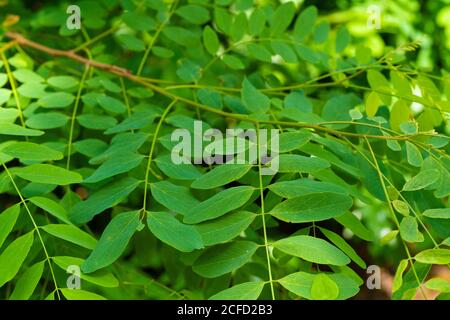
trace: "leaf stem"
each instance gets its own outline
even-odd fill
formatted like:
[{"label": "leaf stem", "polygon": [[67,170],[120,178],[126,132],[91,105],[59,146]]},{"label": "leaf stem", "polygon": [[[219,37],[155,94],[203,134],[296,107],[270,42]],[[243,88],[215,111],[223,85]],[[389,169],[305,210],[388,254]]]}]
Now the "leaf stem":
[{"label": "leaf stem", "polygon": [[0,53],[2,60],[3,60],[6,72],[11,88],[16,104],[18,111],[20,120],[22,127],[26,128],[25,127],[25,123],[23,115],[23,109],[22,111],[20,100],[17,91],[15,80],[12,73],[7,59],[3,51]]},{"label": "leaf stem", "polygon": [[24,197],[23,196],[15,182],[15,181],[5,163],[2,163],[2,165],[9,178],[13,185],[20,199],[22,204],[23,204],[30,219],[33,225],[34,230],[37,234],[47,261],[48,263],[52,278],[54,283],[55,289],[56,292],[59,300],[61,299],[58,286],[56,280],[56,279],[51,262],[51,260],[44,242],[39,229],[29,209]]},{"label": "leaf stem", "polygon": [[144,188],[143,205],[142,210],[145,215],[147,203],[148,184],[149,180],[149,174],[151,170],[151,167],[152,159],[158,136],[161,126],[165,119],[167,115],[170,111],[172,107],[176,104],[177,100],[173,100],[167,107],[161,116],[154,133],[149,153],[148,158],[147,166],[145,175],[144,184]]},{"label": "leaf stem", "polygon": [[269,249],[267,232],[265,216],[265,210],[264,197],[263,190],[264,192],[262,176],[261,159],[261,154],[260,131],[259,124],[256,125],[257,131],[257,139],[258,161],[259,185],[260,196],[261,206],[261,215],[263,228],[264,244],[266,256],[268,271],[270,285],[272,300],[275,300],[275,296],[273,282],[271,266]]},{"label": "leaf stem", "polygon": [[69,134],[68,145],[68,151],[66,167],[67,170],[70,170],[70,166],[73,140],[74,129],[76,116],[77,114],[81,96],[81,93],[83,89],[85,80],[90,69],[89,65],[85,65],[85,70],[80,81],[80,82],[72,114]]},{"label": "leaf stem", "polygon": [[[389,198],[389,195],[380,169],[377,160],[370,143],[368,139],[364,138],[367,144],[370,152],[372,156],[375,167],[379,177],[380,183],[381,183],[388,207],[394,221],[399,231],[400,229],[400,224],[395,213]],[[427,296],[422,287],[422,283],[419,278],[416,270],[414,264],[413,260],[408,247],[403,239],[400,235],[404,248],[408,257],[408,261],[410,262],[411,268],[415,278],[418,284],[418,287],[425,299],[427,300]]]}]

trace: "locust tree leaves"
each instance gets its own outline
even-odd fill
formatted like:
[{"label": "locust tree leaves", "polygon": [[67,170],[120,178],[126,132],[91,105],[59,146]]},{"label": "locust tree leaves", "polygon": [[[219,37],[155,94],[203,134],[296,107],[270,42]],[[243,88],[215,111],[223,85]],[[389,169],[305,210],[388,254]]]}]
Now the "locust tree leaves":
[{"label": "locust tree leaves", "polygon": [[258,112],[263,113],[267,112],[270,106],[270,99],[266,96],[253,86],[253,85],[248,79],[244,79],[242,86],[242,101],[246,108],[251,112]]},{"label": "locust tree leaves", "polygon": [[284,201],[271,210],[270,214],[283,221],[296,223],[326,220],[343,214],[352,206],[352,200],[349,196],[327,192],[323,192],[321,193],[315,193],[308,195],[295,197]]},{"label": "locust tree leaves", "polygon": [[240,186],[227,189],[218,193],[210,198],[198,204],[185,214],[184,222],[192,224],[210,220],[219,217],[228,212],[241,207],[248,201],[254,192],[254,188],[250,186]]},{"label": "locust tree leaves", "polygon": [[70,220],[77,224],[81,224],[90,221],[94,216],[107,209],[115,205],[121,201],[133,191],[140,183],[136,180],[128,177],[115,182],[100,190],[94,193],[86,200],[78,203],[73,206],[69,214]]},{"label": "locust tree leaves", "polygon": [[147,217],[147,223],[150,230],[157,238],[180,251],[185,252],[189,252],[194,250],[203,248],[202,238],[197,230],[193,226],[184,224],[168,213],[164,212],[150,212]]},{"label": "locust tree leaves", "polygon": [[34,235],[34,230],[28,233],[19,237],[10,244],[0,255],[0,287],[14,278],[26,258],[33,243]]},{"label": "locust tree leaves", "polygon": [[91,254],[82,265],[83,272],[89,273],[105,267],[111,264],[118,259],[125,249],[129,241],[136,231],[140,223],[139,216],[139,211],[133,211],[120,214],[111,220]]},{"label": "locust tree leaves", "polygon": [[[445,112],[449,112],[450,89],[444,80],[404,70],[397,59],[378,59],[380,51],[352,41],[356,31],[343,23],[331,23],[323,19],[322,5],[300,7],[291,1],[267,2],[216,0],[212,6],[206,1],[91,2],[81,4],[85,29],[96,43],[86,42],[77,30],[68,30],[62,18],[44,5],[35,16],[20,20],[26,37],[58,49],[63,42],[74,54],[85,48],[92,63],[84,74],[77,61],[56,56],[37,60],[32,51],[5,48],[6,59],[0,62],[0,194],[5,201],[0,214],[0,278],[1,294],[11,299],[56,298],[49,265],[58,267],[57,275],[72,265],[82,266],[83,290],[59,290],[64,299],[143,298],[154,298],[267,299],[272,298],[347,299],[356,295],[362,282],[353,269],[367,268],[359,248],[369,251],[368,262],[378,257],[371,253],[389,251],[399,262],[393,284],[393,298],[412,298],[421,281],[445,294],[449,287],[437,280],[424,281],[432,264],[448,264],[449,233],[447,200],[450,184]],[[219,138],[196,132],[195,120],[202,120],[202,129],[279,130],[279,139]],[[208,143],[191,144],[180,165],[172,161],[175,129],[186,129],[191,138],[210,138]],[[258,160],[245,164],[229,161],[259,149]],[[399,48],[388,39],[386,55],[415,49],[413,45]],[[209,151],[212,159],[223,155],[225,164],[196,161]],[[405,242],[415,263],[408,268],[405,255],[400,242]],[[98,291],[96,287],[118,288],[120,279],[130,290]],[[262,170],[278,162],[276,174],[267,176]],[[221,147],[244,141],[235,151]],[[34,33],[44,27],[52,37]],[[123,21],[119,31],[113,28],[117,19]],[[44,251],[51,256],[47,264]]]},{"label": "locust tree leaves", "polygon": [[2,149],[2,153],[7,154],[22,161],[26,160],[41,161],[59,160],[63,159],[63,154],[60,152],[48,147],[44,145],[37,144],[28,142],[18,142],[11,144]]},{"label": "locust tree leaves", "polygon": [[260,295],[264,287],[264,282],[245,282],[247,283],[242,283],[220,292],[210,297],[209,300],[256,300]]},{"label": "locust tree leaves", "polygon": [[427,264],[449,264],[450,262],[450,250],[448,249],[427,249],[415,255],[415,259],[419,262]]},{"label": "locust tree leaves", "polygon": [[[279,280],[279,282],[283,287],[301,297],[312,300],[313,299],[332,299],[332,298],[340,300],[347,299],[355,295],[359,291],[358,284],[355,280],[343,273],[338,273],[326,274],[326,280],[319,274],[315,274],[303,272],[295,272]],[[315,282],[316,277],[320,277]],[[314,285],[314,295],[313,292],[313,283]]]},{"label": "locust tree leaves", "polygon": [[206,250],[194,263],[193,271],[206,278],[215,278],[230,272],[239,268],[249,261],[258,247],[256,243],[245,241],[237,241],[230,243],[217,246]]},{"label": "locust tree leaves", "polygon": [[4,242],[12,230],[17,220],[20,213],[20,206],[21,205],[17,204],[7,209],[0,214],[0,248],[1,248]]},{"label": "locust tree leaves", "polygon": [[26,167],[18,168],[14,169],[14,173],[21,178],[32,182],[52,184],[59,185],[63,185],[74,184],[79,183],[83,181],[83,177],[79,174],[75,172],[70,171],[57,166],[46,164],[33,164]]},{"label": "locust tree leaves", "polygon": [[274,247],[288,254],[299,257],[308,261],[320,264],[327,264],[341,266],[348,264],[350,260],[344,253],[326,241],[321,239],[308,236],[294,236],[279,240],[273,244]]}]

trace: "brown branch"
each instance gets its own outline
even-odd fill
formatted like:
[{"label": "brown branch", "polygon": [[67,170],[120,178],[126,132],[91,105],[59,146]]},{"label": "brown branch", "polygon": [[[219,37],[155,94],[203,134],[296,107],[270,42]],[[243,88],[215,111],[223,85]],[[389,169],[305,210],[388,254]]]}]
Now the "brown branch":
[{"label": "brown branch", "polygon": [[53,56],[58,57],[66,57],[70,59],[75,60],[83,64],[87,65],[107,71],[121,76],[128,77],[132,75],[130,71],[124,68],[109,64],[98,62],[99,61],[90,60],[82,56],[78,55],[72,51],[67,51],[56,49],[51,48],[28,39],[24,37],[20,34],[13,32],[8,32],[4,35],[10,39],[14,39],[18,44],[32,48],[46,53]]}]

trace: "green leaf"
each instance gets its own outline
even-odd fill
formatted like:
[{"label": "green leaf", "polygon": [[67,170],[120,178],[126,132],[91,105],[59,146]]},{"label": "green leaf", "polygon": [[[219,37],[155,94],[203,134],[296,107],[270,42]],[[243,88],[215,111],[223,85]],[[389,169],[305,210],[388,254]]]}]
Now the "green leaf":
[{"label": "green leaf", "polygon": [[205,278],[215,278],[233,271],[240,268],[249,261],[259,246],[256,243],[248,241],[235,241],[230,243],[215,246],[205,250],[199,258],[194,262],[193,271]]},{"label": "green leaf", "polygon": [[266,16],[264,10],[261,8],[256,8],[252,13],[249,19],[248,23],[248,27],[250,35],[256,36],[260,35],[263,31],[265,26],[266,20]]},{"label": "green leaf", "polygon": [[294,30],[294,36],[300,40],[304,40],[312,31],[318,15],[318,9],[314,6],[309,6],[302,10],[297,19],[295,23]]},{"label": "green leaf", "polygon": [[293,2],[286,2],[277,7],[277,8],[273,14],[270,22],[271,26],[271,31],[272,35],[276,36],[282,34],[288,27],[291,23],[294,17],[296,9]]},{"label": "green leaf", "polygon": [[243,231],[247,229],[256,217],[254,213],[243,211],[238,211],[210,221],[204,222],[195,226],[200,234],[204,245],[207,246],[215,245],[216,244],[226,242],[238,236]]},{"label": "green leaf", "polygon": [[24,136],[40,136],[44,134],[44,132],[42,131],[25,128],[15,124],[5,123],[1,123],[0,130],[0,135]]},{"label": "green leaf", "polygon": [[307,131],[298,131],[296,132],[285,132],[280,134],[279,137],[279,152],[282,153],[289,152],[297,149],[304,145],[309,141],[311,137],[311,133]]},{"label": "green leaf", "polygon": [[260,295],[264,287],[265,283],[263,282],[245,282],[224,290],[210,297],[209,300],[256,300]]},{"label": "green leaf", "polygon": [[20,204],[16,204],[16,205],[10,207],[3,211],[0,215],[0,248],[1,248],[6,239],[13,229],[18,217],[20,213]]},{"label": "green leaf", "polygon": [[363,225],[359,219],[353,214],[354,213],[349,212],[344,213],[344,214],[334,218],[334,219],[345,227],[352,231],[355,235],[364,240],[369,241],[373,241],[374,239],[373,233]]},{"label": "green leaf", "polygon": [[320,273],[315,276],[312,282],[311,289],[311,298],[314,300],[335,300],[339,295],[339,288],[334,280],[324,273]]},{"label": "green leaf", "polygon": [[398,235],[399,231],[398,230],[395,230],[391,231],[386,234],[380,239],[380,243],[383,245],[387,244],[388,243],[394,239]]},{"label": "green leaf", "polygon": [[128,11],[123,14],[122,18],[125,23],[131,28],[137,31],[146,31],[155,30],[156,28],[156,23],[154,19],[145,14],[135,11]]},{"label": "green leaf", "polygon": [[193,165],[189,163],[185,164],[184,163],[178,164],[173,163],[170,155],[164,155],[154,159],[154,161],[160,170],[166,175],[171,178],[181,180],[194,180],[202,176],[197,168]]},{"label": "green leaf", "polygon": [[344,214],[352,205],[352,199],[346,195],[327,192],[323,192],[321,193],[315,193],[286,200],[274,207],[270,212],[270,214],[279,219],[288,222],[299,223],[326,220]]},{"label": "green leaf", "polygon": [[[314,280],[317,275],[315,274],[303,272],[298,272],[288,275],[278,281],[283,287],[297,295],[304,298],[308,299],[312,299],[311,292],[312,285]],[[359,290],[358,285],[354,279],[343,273],[333,273],[331,274],[327,274],[328,277],[334,281],[337,285],[339,289],[339,294],[336,299],[340,300],[347,299],[357,294]]]},{"label": "green leaf", "polygon": [[126,152],[110,158],[106,161],[90,176],[83,181],[86,183],[93,183],[98,182],[122,173],[128,172],[133,169],[140,165],[145,156],[130,152]]},{"label": "green leaf", "polygon": [[428,169],[422,171],[418,174],[406,182],[403,188],[403,191],[414,191],[423,189],[429,186],[435,182],[440,178],[440,173],[438,170],[432,169]]},{"label": "green leaf", "polygon": [[222,8],[215,8],[214,13],[214,18],[215,22],[220,30],[226,34],[229,35],[230,33],[231,27],[233,20],[233,18],[229,11]]},{"label": "green leaf", "polygon": [[97,240],[87,233],[83,231],[77,227],[73,225],[53,224],[49,224],[42,227],[41,228],[46,232],[58,238],[71,242],[80,246],[91,250],[94,249],[97,243]]},{"label": "green leaf", "polygon": [[441,264],[445,265],[450,263],[450,250],[446,249],[428,249],[419,253],[415,256],[415,260],[422,263],[427,264]]},{"label": "green leaf", "polygon": [[271,41],[271,47],[275,54],[276,54],[280,55],[283,60],[287,63],[297,63],[298,61],[297,56],[295,52],[290,45],[285,43],[281,41]]},{"label": "green leaf", "polygon": [[247,46],[248,51],[250,55],[256,59],[265,62],[269,62],[269,64],[272,60],[272,53],[264,46],[260,44],[256,43],[249,43]]},{"label": "green leaf", "polygon": [[350,263],[350,259],[341,251],[327,242],[325,240],[304,235],[285,238],[277,241],[272,245],[287,254],[292,255],[317,264],[327,264],[341,266]]},{"label": "green leaf", "polygon": [[324,235],[337,247],[341,250],[352,260],[359,266],[364,269],[368,268],[367,267],[366,264],[363,260],[357,253],[342,237],[335,233],[326,229],[322,228],[318,227]]},{"label": "green leaf", "polygon": [[409,216],[403,218],[400,224],[400,234],[403,240],[407,241],[408,242],[423,242],[424,238],[421,232],[419,231],[417,222],[416,218]]},{"label": "green leaf", "polygon": [[192,196],[188,188],[181,186],[179,186],[167,181],[160,181],[162,182],[152,183],[151,186],[151,191],[152,195],[156,201],[163,205],[167,208],[175,212],[180,214],[185,215],[194,207],[198,205],[200,202]]},{"label": "green leaf", "polygon": [[242,38],[245,34],[247,29],[247,18],[246,13],[242,12],[238,14],[235,17],[230,29],[230,35],[232,40],[236,42],[242,39]]},{"label": "green leaf", "polygon": [[430,218],[443,219],[450,219],[450,208],[440,208],[436,209],[429,209],[423,212],[423,215]]},{"label": "green leaf", "polygon": [[365,105],[365,109],[368,117],[374,117],[376,114],[378,110],[378,109],[382,103],[382,102],[379,96],[376,92],[373,91],[368,94]]},{"label": "green leaf", "polygon": [[398,290],[402,286],[403,282],[403,274],[406,269],[406,268],[408,265],[408,260],[406,259],[402,260],[401,260],[397,268],[394,278],[392,288],[392,293],[393,293]]},{"label": "green leaf", "polygon": [[[90,274],[86,274],[80,271],[80,278],[85,281],[89,282],[96,285],[108,288],[114,288],[119,286],[119,281],[115,278],[113,274],[104,270],[99,270]],[[66,271],[71,266],[81,266],[84,261],[83,259],[73,257],[65,256],[57,256],[51,258],[57,266],[58,265],[62,270]]]},{"label": "green leaf", "polygon": [[[390,124],[392,129],[396,131],[400,131],[400,124],[405,122],[409,120],[411,112],[410,108],[409,108],[403,100],[398,100],[392,107],[390,117]],[[380,98],[382,97],[380,94]]]},{"label": "green leaf", "polygon": [[11,90],[2,88],[0,88],[0,105],[4,104],[4,103],[8,102],[11,96]]},{"label": "green leaf", "polygon": [[245,66],[240,59],[233,55],[228,54],[224,54],[226,55],[223,55],[222,60],[226,65],[232,69],[236,70],[240,70],[245,69]]},{"label": "green leaf", "polygon": [[42,144],[38,144],[29,142],[15,142],[2,149],[2,152],[7,154],[22,161],[30,161],[28,160],[37,161],[42,161],[59,160],[63,159],[63,154],[48,147]]},{"label": "green leaf", "polygon": [[90,158],[97,156],[102,153],[108,148],[108,144],[107,144],[101,140],[95,139],[83,139],[85,140],[80,140],[74,143],[73,145],[75,150],[80,153]]},{"label": "green leaf", "polygon": [[122,47],[127,50],[139,52],[145,50],[145,43],[140,39],[130,34],[121,34],[116,36],[117,39]]},{"label": "green leaf", "polygon": [[98,104],[106,111],[112,113],[120,114],[125,112],[126,110],[126,106],[119,100],[115,98],[105,95],[99,95],[97,98]]},{"label": "green leaf", "polygon": [[131,193],[140,183],[138,180],[128,177],[126,177],[107,186],[92,194],[87,200],[77,203],[72,209],[69,214],[70,219],[77,224],[82,224],[88,222],[95,216],[105,210],[119,203]]},{"label": "green leaf", "polygon": [[64,108],[72,104],[75,99],[75,97],[71,94],[64,92],[58,92],[54,93],[49,93],[44,96],[38,100],[38,105],[44,108]]},{"label": "green leaf", "polygon": [[12,72],[15,79],[22,83],[29,82],[43,82],[44,78],[40,75],[33,71],[28,69],[18,69]]},{"label": "green leaf", "polygon": [[205,23],[209,21],[210,17],[209,15],[209,11],[205,8],[201,7],[202,6],[188,4],[180,7],[175,11],[176,14],[185,19],[191,23],[200,25]]},{"label": "green leaf", "polygon": [[243,176],[252,168],[252,164],[232,164],[224,163],[226,164],[219,165],[207,173],[196,179],[191,185],[192,188],[199,189],[211,189],[227,184],[231,182],[239,179]]},{"label": "green leaf", "polygon": [[404,216],[408,216],[409,214],[409,209],[408,204],[400,200],[394,200],[393,199],[392,204],[396,211],[403,215]]},{"label": "green leaf", "polygon": [[203,31],[203,42],[206,49],[211,55],[215,56],[218,50],[219,50],[220,44],[218,37],[214,30],[209,26],[206,26]]},{"label": "green leaf", "polygon": [[81,126],[82,126],[89,129],[98,130],[103,130],[108,129],[113,127],[117,124],[117,120],[113,117],[109,116],[92,114],[83,114],[78,116],[77,115],[77,120]]},{"label": "green leaf", "polygon": [[0,256],[0,288],[15,277],[24,261],[26,258],[33,243],[34,235],[34,230],[28,233],[19,237],[15,240],[4,250]]},{"label": "green leaf", "polygon": [[[378,71],[373,69],[369,69],[367,72],[367,79],[371,88],[378,91],[387,93],[391,92],[390,84],[383,74]],[[379,92],[379,95],[384,104],[389,105],[390,105],[391,101],[391,97],[389,95],[381,94]]]},{"label": "green leaf", "polygon": [[140,211],[131,211],[118,214],[117,216],[113,218],[104,231],[94,250],[81,266],[82,271],[86,273],[90,273],[110,265],[119,258],[127,246],[129,241],[136,231],[140,223],[139,216],[140,218]]},{"label": "green leaf", "polygon": [[198,204],[186,213],[184,220],[185,223],[193,224],[216,218],[221,216],[244,205],[251,197],[255,189],[250,186],[240,186],[227,189],[218,193],[206,200]]},{"label": "green leaf", "polygon": [[199,44],[199,39],[197,36],[197,34],[187,29],[174,26],[167,26],[163,29],[162,33],[168,38],[174,42],[185,47],[191,47],[195,46]]},{"label": "green leaf", "polygon": [[75,78],[71,76],[64,75],[62,76],[54,76],[47,79],[47,83],[53,87],[58,88],[56,89],[67,90],[76,87],[79,83],[78,79]]},{"label": "green leaf", "polygon": [[391,82],[392,82],[394,88],[397,92],[399,94],[403,96],[410,96],[412,93],[411,86],[409,82],[406,78],[404,74],[400,72],[392,70],[390,73]]},{"label": "green leaf", "polygon": [[255,112],[264,113],[268,111],[270,107],[270,99],[254,87],[248,79],[244,79],[242,86],[242,101],[245,107],[251,112]]},{"label": "green leaf", "polygon": [[351,37],[346,27],[340,27],[337,31],[336,35],[336,39],[335,48],[337,53],[338,53],[342,52],[350,43],[351,41]]},{"label": "green leaf", "polygon": [[221,94],[216,91],[205,88],[200,88],[197,92],[198,97],[201,102],[206,105],[213,107],[217,109],[222,109],[223,107],[222,97]]},{"label": "green leaf", "polygon": [[301,196],[305,196],[310,194],[330,192],[331,193],[348,194],[345,188],[339,185],[333,183],[317,181],[309,179],[296,179],[298,180],[293,180],[277,182],[268,186],[269,190],[282,197],[289,199]]},{"label": "green leaf", "polygon": [[60,289],[64,296],[67,300],[106,300],[106,298],[100,295],[80,289],[73,289],[63,288],[61,289]]},{"label": "green leaf", "polygon": [[279,165],[279,172],[285,173],[286,172],[295,172],[293,173],[300,172],[311,173],[330,167],[330,163],[328,161],[315,157],[310,157],[292,154],[283,154],[278,157]]},{"label": "green leaf", "polygon": [[180,251],[185,252],[190,252],[197,249],[202,249],[203,245],[201,237],[197,229],[193,226],[183,224],[170,214],[165,212],[149,212],[147,215],[147,223],[150,230],[158,239]]},{"label": "green leaf", "polygon": [[29,299],[35,290],[42,276],[44,268],[45,262],[46,261],[42,261],[35,264],[26,270],[21,276],[17,282],[15,286],[14,290],[9,299],[12,300],[25,300]]},{"label": "green leaf", "polygon": [[22,84],[17,90],[19,94],[25,97],[30,98],[34,98],[38,99],[48,94],[45,90],[47,86],[38,82],[29,82]]},{"label": "green leaf", "polygon": [[70,171],[63,168],[52,165],[46,164],[34,164],[26,167],[18,168],[14,168],[14,173],[21,178],[32,182],[62,185],[81,183],[83,179],[81,175],[75,172]]},{"label": "green leaf", "polygon": [[50,199],[43,197],[36,196],[28,199],[30,202],[37,206],[66,224],[71,224],[66,211],[63,206]]},{"label": "green leaf", "polygon": [[437,291],[440,292],[450,292],[450,284],[448,281],[441,278],[434,278],[429,280],[425,283],[425,287],[431,290]]},{"label": "green leaf", "polygon": [[422,156],[419,150],[415,145],[408,141],[406,141],[405,144],[406,145],[407,159],[409,164],[416,167],[421,167],[423,160]]},{"label": "green leaf", "polygon": [[[42,113],[36,114],[32,116],[26,121],[26,125],[32,128],[37,129],[52,129],[59,128],[65,126],[69,119],[67,115],[61,113],[55,112],[49,112],[47,113]],[[30,134],[22,134],[25,135],[32,135]]]},{"label": "green leaf", "polygon": [[[325,42],[327,39],[330,32],[330,25],[328,21],[325,20],[318,23],[314,30],[314,40],[317,44],[321,44]],[[356,56],[358,57],[358,52],[357,50]],[[358,62],[360,61],[359,59]]]}]

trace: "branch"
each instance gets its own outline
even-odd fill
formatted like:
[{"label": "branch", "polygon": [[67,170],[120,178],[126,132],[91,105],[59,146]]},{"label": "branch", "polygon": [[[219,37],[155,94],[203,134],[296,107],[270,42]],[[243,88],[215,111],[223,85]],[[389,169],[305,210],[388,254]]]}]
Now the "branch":
[{"label": "branch", "polygon": [[4,35],[10,39],[14,39],[18,44],[32,48],[46,53],[53,56],[58,57],[66,57],[70,59],[75,60],[83,64],[104,70],[121,76],[128,77],[132,75],[130,71],[124,68],[109,64],[98,62],[99,61],[90,60],[77,54],[73,51],[67,51],[56,49],[51,48],[28,39],[24,37],[20,34],[13,32],[8,32]]}]

